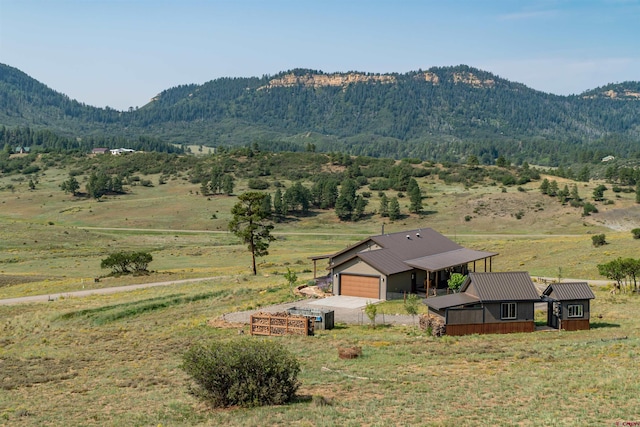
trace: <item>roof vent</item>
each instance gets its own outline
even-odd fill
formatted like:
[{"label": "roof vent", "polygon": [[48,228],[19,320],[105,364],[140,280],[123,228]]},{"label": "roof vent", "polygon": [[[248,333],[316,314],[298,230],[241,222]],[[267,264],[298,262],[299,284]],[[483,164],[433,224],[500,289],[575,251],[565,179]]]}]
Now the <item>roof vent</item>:
[{"label": "roof vent", "polygon": [[410,239],[410,235],[407,234],[406,237],[408,239]]},{"label": "roof vent", "polygon": [[418,231],[416,234],[416,237],[420,238],[420,234]]}]

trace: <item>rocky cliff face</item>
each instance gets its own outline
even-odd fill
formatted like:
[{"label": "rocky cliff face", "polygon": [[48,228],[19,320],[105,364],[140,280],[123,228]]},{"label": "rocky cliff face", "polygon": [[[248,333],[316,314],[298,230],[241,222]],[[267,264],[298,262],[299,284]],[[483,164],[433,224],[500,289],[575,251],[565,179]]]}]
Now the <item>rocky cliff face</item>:
[{"label": "rocky cliff face", "polygon": [[[301,86],[317,88],[330,86],[337,87],[345,87],[351,84],[360,83],[368,83],[393,84],[398,81],[395,75],[379,74],[346,73],[324,74],[311,74],[297,75],[292,72],[283,76],[270,80],[268,85],[260,87],[259,90],[280,87],[288,87]],[[470,72],[458,72],[453,74],[453,82],[456,84],[463,84],[478,88],[489,87],[495,86],[495,80],[491,79],[482,79]],[[432,72],[424,72],[416,75],[415,78],[436,85],[441,82],[441,78],[436,74]]]},{"label": "rocky cliff face", "polygon": [[453,73],[453,79],[454,83],[458,84],[459,83],[466,84],[470,86],[480,88],[487,87],[491,87],[495,86],[495,81],[492,79],[487,79],[483,80],[479,78],[471,72],[462,72],[458,73]]},{"label": "rocky cliff face", "polygon": [[343,87],[355,83],[367,83],[374,82],[386,84],[396,83],[396,77],[391,75],[372,75],[356,73],[338,74],[314,74],[296,75],[292,73],[275,79],[270,80],[269,84],[258,89],[266,89],[278,87],[284,87],[303,86],[316,88],[328,86]]},{"label": "rocky cliff face", "polygon": [[628,89],[618,90],[614,90],[610,89],[610,90],[603,91],[597,94],[587,95],[582,98],[588,99],[592,99],[604,97],[605,98],[625,100],[640,100],[640,92],[636,92]]}]

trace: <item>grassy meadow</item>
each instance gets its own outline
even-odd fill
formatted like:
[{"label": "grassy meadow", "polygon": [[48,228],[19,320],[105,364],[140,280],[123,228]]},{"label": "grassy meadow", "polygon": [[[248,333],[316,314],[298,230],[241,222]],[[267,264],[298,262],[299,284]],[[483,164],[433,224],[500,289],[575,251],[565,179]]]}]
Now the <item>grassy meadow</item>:
[{"label": "grassy meadow", "polygon": [[[234,197],[202,197],[184,176],[174,176],[163,185],[152,175],[153,187],[130,187],[130,194],[96,200],[72,197],[58,190],[68,171],[51,169],[40,175],[35,191],[17,177],[0,177],[0,298],[5,298],[196,277],[212,277],[208,281],[83,298],[62,298],[54,302],[0,307],[0,425],[123,425],[215,425],[246,426],[283,425],[317,426],[448,425],[603,425],[640,420],[640,383],[636,381],[640,352],[638,297],[630,294],[611,295],[606,287],[595,289],[591,331],[431,338],[410,325],[400,327],[345,325],[307,337],[290,337],[277,339],[298,357],[302,366],[299,400],[291,405],[265,408],[210,410],[188,393],[188,379],[180,368],[181,356],[192,342],[235,338],[244,325],[229,325],[220,320],[222,314],[291,300],[283,274],[288,267],[297,272],[301,283],[312,278],[313,265],[308,256],[334,252],[371,234],[378,234],[384,222],[386,232],[429,226],[470,248],[499,252],[493,261],[493,271],[528,271],[534,276],[599,279],[596,265],[620,257],[637,257],[639,243],[624,226],[635,211],[634,194],[605,194],[615,203],[598,207],[601,213],[583,219],[580,211],[539,193],[537,181],[519,191],[510,186],[505,194],[498,186],[449,186],[430,176],[418,180],[425,194],[424,213],[389,222],[373,214],[358,223],[340,223],[330,211],[277,223],[269,256],[260,259],[258,277],[250,276],[250,255],[226,229]],[[151,275],[141,277],[106,277],[99,260],[121,248],[152,252]],[[338,358],[338,347],[361,345],[363,357],[347,361]],[[606,233],[608,245],[598,248],[591,246],[591,234]],[[392,315],[403,308],[397,302],[381,304],[380,310]],[[578,184],[581,196],[588,199],[596,183]],[[323,396],[332,403],[323,407],[312,402],[312,396]],[[368,211],[378,208],[377,193],[372,191]],[[402,212],[407,213],[408,198],[401,199]],[[247,190],[244,182],[238,182],[236,193]],[[326,265],[318,262],[319,275]]]}]

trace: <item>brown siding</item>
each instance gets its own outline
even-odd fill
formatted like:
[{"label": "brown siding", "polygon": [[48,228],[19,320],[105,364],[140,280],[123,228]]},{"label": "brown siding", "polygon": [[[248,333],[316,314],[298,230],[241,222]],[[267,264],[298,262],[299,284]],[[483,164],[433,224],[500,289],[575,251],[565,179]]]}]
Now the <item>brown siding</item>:
[{"label": "brown siding", "polygon": [[589,319],[581,319],[579,320],[563,320],[561,324],[562,329],[566,331],[590,330]]},{"label": "brown siding", "polygon": [[483,324],[450,325],[446,324],[446,335],[456,336],[474,334],[499,334],[514,333],[533,332],[535,329],[535,325],[533,321],[529,322],[511,322]]},{"label": "brown siding", "polygon": [[343,295],[379,299],[380,297],[380,277],[364,276],[342,274],[340,277],[340,294]]}]

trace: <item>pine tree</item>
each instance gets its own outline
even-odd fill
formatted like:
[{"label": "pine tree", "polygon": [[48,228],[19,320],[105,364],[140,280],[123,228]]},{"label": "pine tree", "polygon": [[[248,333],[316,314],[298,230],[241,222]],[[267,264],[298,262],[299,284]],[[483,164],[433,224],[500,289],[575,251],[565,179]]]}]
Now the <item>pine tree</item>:
[{"label": "pine tree", "polygon": [[422,195],[421,191],[417,182],[414,178],[411,178],[407,186],[407,190],[410,200],[410,212],[417,214],[422,210]]},{"label": "pine tree", "polygon": [[581,199],[579,195],[577,185],[574,184],[572,187],[570,194],[570,198],[574,201],[579,202]]},{"label": "pine tree", "polygon": [[547,178],[545,178],[542,182],[539,188],[542,194],[548,194],[550,184]]},{"label": "pine tree", "polygon": [[[225,174],[222,178],[222,192],[227,195],[231,195],[233,194],[234,186],[234,181],[232,176],[228,174]],[[270,198],[269,196],[269,200],[270,202]]]},{"label": "pine tree", "polygon": [[382,217],[388,217],[389,215],[389,200],[385,193],[383,194],[380,199],[379,214]]},{"label": "pine tree", "polygon": [[229,230],[241,239],[247,244],[252,256],[252,271],[255,276],[257,274],[256,265],[256,257],[267,256],[269,245],[275,238],[270,234],[274,226],[268,221],[269,215],[262,208],[266,194],[258,192],[247,192],[238,196],[238,201],[231,210],[233,217],[228,226]]},{"label": "pine tree", "polygon": [[396,197],[392,197],[389,202],[389,217],[392,221],[395,220],[399,219],[401,215],[400,206],[397,198]]},{"label": "pine tree", "polygon": [[284,208],[282,192],[281,192],[280,188],[277,188],[273,198],[273,206],[274,212],[278,215],[286,215],[285,209]]}]

